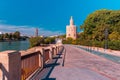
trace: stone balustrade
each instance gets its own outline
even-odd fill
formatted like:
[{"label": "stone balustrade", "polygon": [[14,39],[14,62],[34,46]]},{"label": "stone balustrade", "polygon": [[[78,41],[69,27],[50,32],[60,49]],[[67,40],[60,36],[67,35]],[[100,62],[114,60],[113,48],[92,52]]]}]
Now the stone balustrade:
[{"label": "stone balustrade", "polygon": [[47,47],[35,47],[31,49],[29,49],[25,51],[18,51],[20,52],[9,50],[11,51],[8,51],[0,52],[0,80],[25,80],[32,76],[38,69],[43,69],[44,65],[48,63],[46,62],[49,62],[56,54],[60,52],[61,49],[59,48],[63,45],[51,45]]}]

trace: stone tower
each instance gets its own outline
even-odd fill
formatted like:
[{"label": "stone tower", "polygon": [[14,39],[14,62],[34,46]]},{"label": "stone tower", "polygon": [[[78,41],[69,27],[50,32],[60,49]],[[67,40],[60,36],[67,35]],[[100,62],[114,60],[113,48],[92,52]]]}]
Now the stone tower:
[{"label": "stone tower", "polygon": [[67,25],[66,28],[66,38],[70,37],[74,39],[74,41],[77,37],[77,29],[75,25],[74,26],[74,22],[72,17],[71,15],[70,21],[70,25]]},{"label": "stone tower", "polygon": [[38,36],[38,28],[36,28],[35,35],[37,38]]}]

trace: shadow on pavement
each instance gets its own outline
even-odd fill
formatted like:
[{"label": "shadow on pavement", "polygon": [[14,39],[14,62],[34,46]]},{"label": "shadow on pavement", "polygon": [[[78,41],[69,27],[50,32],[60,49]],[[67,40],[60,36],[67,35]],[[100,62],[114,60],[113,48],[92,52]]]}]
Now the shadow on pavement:
[{"label": "shadow on pavement", "polygon": [[56,78],[47,78],[45,79],[41,79],[44,80],[56,80]]},{"label": "shadow on pavement", "polygon": [[63,58],[61,56],[64,50],[64,46],[63,49],[52,59],[54,60],[52,60],[45,65],[43,70],[37,74],[38,75],[33,78],[29,80],[56,80],[56,78],[49,78],[49,77],[53,70],[56,66],[60,65],[60,63],[57,63],[58,59],[59,59]]},{"label": "shadow on pavement", "polygon": [[[0,79],[1,80],[3,80],[9,79],[9,73],[4,66],[4,64],[3,66],[0,62],[0,69],[2,73],[2,79]],[[5,79],[5,78],[6,78],[7,79]]]},{"label": "shadow on pavement", "polygon": [[52,59],[61,59],[63,57],[55,57]]},{"label": "shadow on pavement", "polygon": [[60,63],[53,63],[45,65],[45,67],[43,68],[54,67],[60,65]]}]

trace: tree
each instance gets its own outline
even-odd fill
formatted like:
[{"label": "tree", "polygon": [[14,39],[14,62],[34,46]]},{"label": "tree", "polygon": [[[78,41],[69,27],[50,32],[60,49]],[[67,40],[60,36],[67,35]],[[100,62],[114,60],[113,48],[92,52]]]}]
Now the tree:
[{"label": "tree", "polygon": [[65,40],[63,40],[63,44],[71,44],[76,42],[74,41],[73,43],[73,39],[70,37],[69,37]]},{"label": "tree", "polygon": [[0,40],[3,40],[4,36],[3,34],[0,34]]},{"label": "tree", "polygon": [[66,39],[66,35],[65,34],[63,35],[58,36],[58,38],[64,39],[65,37]]},{"label": "tree", "polygon": [[11,32],[9,35],[9,39],[12,39],[13,35]]},{"label": "tree", "polygon": [[120,34],[117,32],[116,31],[112,32],[109,36],[109,38],[111,41],[116,40],[120,40]]},{"label": "tree", "polygon": [[55,37],[46,37],[44,40],[45,45],[46,44],[50,44],[55,43]]},{"label": "tree", "polygon": [[7,33],[5,33],[4,36],[4,38],[9,38],[9,34]]},{"label": "tree", "polygon": [[[84,40],[82,42],[83,45],[87,45],[90,42],[88,41],[92,42],[93,45],[103,47],[103,44],[104,46],[106,39],[104,38],[108,37],[108,38],[109,44],[108,43],[109,47],[112,49],[117,49],[117,45],[118,47],[117,43],[120,44],[118,43],[120,40],[120,10],[109,10],[103,9],[105,10],[98,10],[94,12],[89,15],[88,16],[84,22],[82,26],[81,24],[80,28],[83,30],[82,35],[80,34],[81,37],[80,38],[79,36],[80,40]],[[107,30],[108,34],[106,37],[105,32],[106,28],[108,31]],[[111,46],[113,45],[109,45],[110,44],[114,44],[114,47],[110,47]],[[87,41],[88,43],[86,43]]]},{"label": "tree", "polygon": [[18,31],[16,31],[13,35],[15,39],[18,39],[16,40],[20,39],[20,32]]},{"label": "tree", "polygon": [[40,37],[33,37],[29,39],[30,43],[30,47],[32,47],[39,46],[39,45],[44,43],[44,38]]}]

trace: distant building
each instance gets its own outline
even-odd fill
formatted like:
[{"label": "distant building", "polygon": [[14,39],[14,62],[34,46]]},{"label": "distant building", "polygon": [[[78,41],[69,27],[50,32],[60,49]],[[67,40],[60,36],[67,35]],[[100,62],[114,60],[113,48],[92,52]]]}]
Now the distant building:
[{"label": "distant building", "polygon": [[38,28],[36,28],[35,35],[35,37],[38,37]]},{"label": "distant building", "polygon": [[69,37],[74,39],[74,41],[77,37],[77,29],[75,25],[74,26],[74,22],[72,17],[71,15],[70,21],[70,25],[67,25],[66,28],[66,38],[68,38]]},{"label": "distant building", "polygon": [[62,39],[58,38],[56,38],[55,41],[56,44],[62,44]]},{"label": "distant building", "polygon": [[54,35],[52,36],[48,36],[51,37],[58,37],[58,35]]}]

